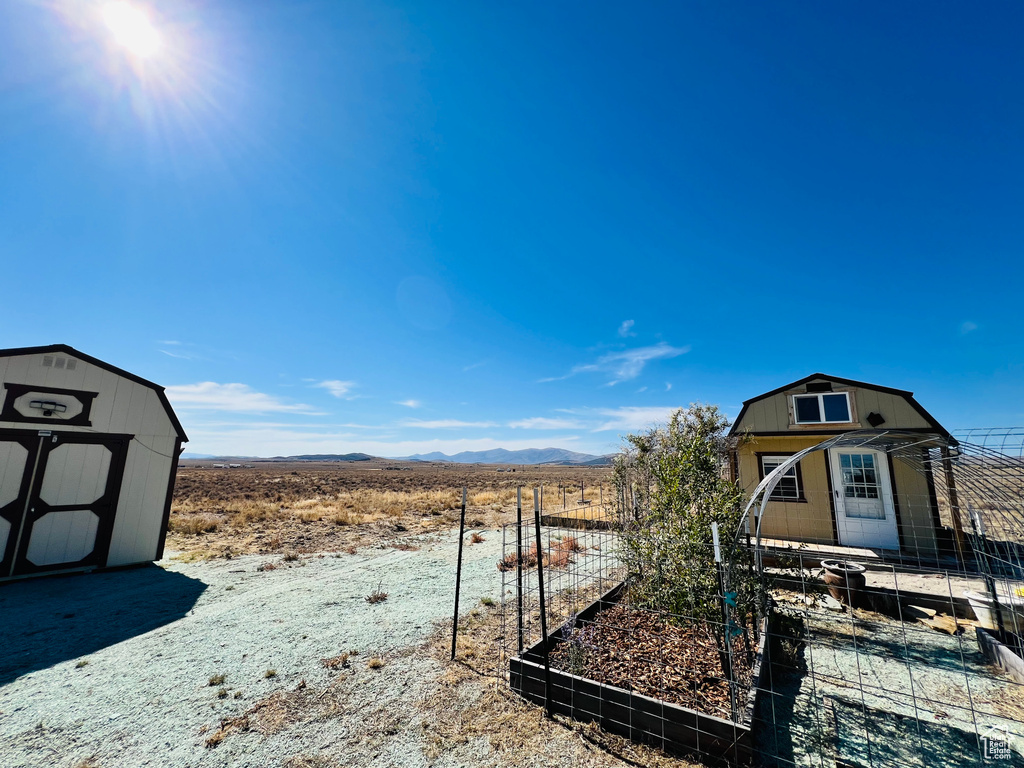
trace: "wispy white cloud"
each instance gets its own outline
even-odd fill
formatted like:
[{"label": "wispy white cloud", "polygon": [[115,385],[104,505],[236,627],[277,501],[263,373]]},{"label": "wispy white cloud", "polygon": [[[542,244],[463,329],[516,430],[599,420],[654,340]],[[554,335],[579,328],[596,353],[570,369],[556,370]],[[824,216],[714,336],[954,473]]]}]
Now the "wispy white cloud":
[{"label": "wispy white cloud", "polygon": [[678,406],[646,407],[632,407],[628,406],[610,409],[595,409],[594,413],[605,419],[592,430],[596,432],[603,431],[633,432],[647,428],[657,424],[663,424],[667,422],[670,415],[676,410]]},{"label": "wispy white cloud", "polygon": [[191,355],[178,353],[163,349],[158,350],[164,354],[173,358],[190,360],[195,358]]},{"label": "wispy white cloud", "polygon": [[666,382],[665,386],[665,390],[666,392],[671,391],[671,390],[673,386],[671,382]]},{"label": "wispy white cloud", "polygon": [[418,400],[414,399],[410,399],[402,401],[397,401],[395,404],[401,405],[410,408],[416,409],[422,406],[422,402]]},{"label": "wispy white cloud", "polygon": [[632,319],[627,320],[623,321],[618,330],[617,335],[623,338],[634,336],[637,335],[631,330],[636,322]]},{"label": "wispy white cloud", "polygon": [[313,385],[317,387],[325,389],[333,396],[337,398],[348,398],[350,392],[356,385],[354,381],[331,380],[326,380]]},{"label": "wispy white cloud", "polygon": [[643,386],[637,390],[637,393],[642,393],[646,391],[647,391],[648,387],[647,386]]},{"label": "wispy white cloud", "polygon": [[313,414],[317,413],[313,407],[305,404],[285,402],[271,395],[254,390],[246,384],[238,383],[220,383],[207,381],[193,384],[169,386],[165,391],[172,405],[183,410],[212,410],[229,412],[260,413],[278,412],[302,414]]},{"label": "wispy white cloud", "polygon": [[559,430],[567,430],[584,428],[584,424],[577,420],[537,417],[532,417],[509,422],[508,427],[516,429]]},{"label": "wispy white cloud", "polygon": [[462,368],[462,371],[465,372],[481,367],[487,364],[487,360],[482,361],[467,365]]},{"label": "wispy white cloud", "polygon": [[400,423],[402,427],[429,429],[447,429],[470,428],[491,428],[499,426],[497,423],[488,421],[464,421],[453,419],[441,419],[439,420],[407,420]]},{"label": "wispy white cloud", "polygon": [[646,364],[654,360],[674,358],[690,351],[690,346],[676,347],[663,342],[655,345],[606,353],[592,363],[575,366],[569,373],[563,376],[541,379],[540,382],[547,382],[563,380],[581,373],[604,373],[610,376],[607,386],[613,386],[619,383],[637,378],[642,372]]},{"label": "wispy white cloud", "polygon": [[978,329],[979,326],[974,322],[970,321],[964,321],[960,327],[960,335],[963,336],[968,334]]},{"label": "wispy white cloud", "polygon": [[214,348],[192,342],[177,340],[160,340],[156,342],[159,346],[158,351],[170,357],[193,361],[230,360],[238,360],[237,354],[231,351]]}]

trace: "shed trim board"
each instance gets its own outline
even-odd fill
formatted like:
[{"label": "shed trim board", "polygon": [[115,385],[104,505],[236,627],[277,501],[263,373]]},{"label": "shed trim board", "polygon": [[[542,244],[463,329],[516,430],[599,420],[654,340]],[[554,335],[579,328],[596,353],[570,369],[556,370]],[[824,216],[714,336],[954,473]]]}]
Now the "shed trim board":
[{"label": "shed trim board", "polygon": [[50,424],[55,422],[47,418],[39,418],[19,412],[15,407],[15,401],[26,394],[37,393],[44,395],[69,396],[81,403],[82,408],[81,412],[72,418],[60,420],[61,424],[72,426],[91,426],[90,415],[93,401],[99,393],[58,388],[36,385],[5,382],[3,387],[7,392],[2,412],[0,412],[0,421]]},{"label": "shed trim board", "polygon": [[173,497],[174,485],[179,464],[180,456],[183,450],[182,445],[182,439],[178,438],[175,442],[171,470],[168,478],[168,482],[161,524],[161,533],[155,560],[159,560],[163,558],[171,508]]}]

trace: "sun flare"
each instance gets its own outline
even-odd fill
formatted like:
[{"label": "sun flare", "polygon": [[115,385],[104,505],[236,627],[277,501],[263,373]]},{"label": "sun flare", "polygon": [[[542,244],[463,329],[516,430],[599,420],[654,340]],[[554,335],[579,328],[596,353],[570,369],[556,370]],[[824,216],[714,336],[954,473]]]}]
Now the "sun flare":
[{"label": "sun flare", "polygon": [[118,43],[134,55],[143,58],[148,58],[156,54],[161,46],[161,38],[145,12],[127,2],[120,1],[107,4],[103,10],[104,21]]}]

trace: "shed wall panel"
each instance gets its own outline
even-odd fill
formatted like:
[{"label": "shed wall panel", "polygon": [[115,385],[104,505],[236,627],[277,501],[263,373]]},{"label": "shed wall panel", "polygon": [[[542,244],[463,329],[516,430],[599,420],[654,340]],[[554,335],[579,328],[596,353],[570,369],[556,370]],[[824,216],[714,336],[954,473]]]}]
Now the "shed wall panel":
[{"label": "shed wall panel", "polygon": [[[835,543],[825,456],[821,451],[809,455],[800,462],[800,471],[805,502],[768,501],[762,511],[761,534],[763,538],[778,538],[823,543]],[[739,451],[739,477],[741,486],[749,495],[761,480],[758,453],[771,454],[791,454],[820,443],[824,438],[816,436],[778,437],[756,436]]]},{"label": "shed wall panel", "polygon": [[107,565],[114,566],[153,559],[159,543],[160,529],[171,461],[169,457],[174,451],[174,439],[165,439],[145,447],[137,440],[131,442],[125,467],[125,480],[121,491]]},{"label": "shed wall panel", "polygon": [[938,547],[927,477],[912,466],[897,458],[893,463],[893,478],[899,501],[901,526],[905,548],[923,555],[937,555]]}]

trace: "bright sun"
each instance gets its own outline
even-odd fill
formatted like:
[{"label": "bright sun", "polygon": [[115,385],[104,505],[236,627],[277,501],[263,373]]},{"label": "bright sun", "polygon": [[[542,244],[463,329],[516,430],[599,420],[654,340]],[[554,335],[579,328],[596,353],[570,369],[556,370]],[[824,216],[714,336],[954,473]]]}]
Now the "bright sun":
[{"label": "bright sun", "polygon": [[104,19],[117,42],[133,54],[141,58],[147,58],[157,53],[161,44],[160,36],[145,13],[127,2],[113,2],[106,5],[103,10]]}]

